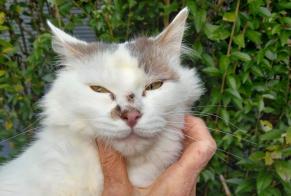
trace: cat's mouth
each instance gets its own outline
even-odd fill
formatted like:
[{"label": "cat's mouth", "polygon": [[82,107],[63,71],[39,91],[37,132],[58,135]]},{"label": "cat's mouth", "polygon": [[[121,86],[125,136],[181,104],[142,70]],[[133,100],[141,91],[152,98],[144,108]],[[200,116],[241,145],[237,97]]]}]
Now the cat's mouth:
[{"label": "cat's mouth", "polygon": [[148,139],[148,138],[141,136],[133,132],[130,133],[130,134],[124,137],[115,139],[115,140],[120,141],[128,142],[136,140],[144,139]]},{"label": "cat's mouth", "polygon": [[157,131],[151,131],[151,132],[139,129],[131,129],[131,131],[126,135],[122,137],[116,138],[117,141],[127,141],[138,140],[140,139],[145,140],[155,137],[159,135],[159,132]]}]

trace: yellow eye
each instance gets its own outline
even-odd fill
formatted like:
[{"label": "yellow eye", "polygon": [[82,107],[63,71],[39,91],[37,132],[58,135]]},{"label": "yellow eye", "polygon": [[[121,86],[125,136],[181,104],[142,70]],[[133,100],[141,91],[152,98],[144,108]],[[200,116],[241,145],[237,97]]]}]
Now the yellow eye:
[{"label": "yellow eye", "polygon": [[154,82],[150,84],[145,87],[145,90],[155,90],[159,88],[163,85],[163,81],[156,81],[158,82]]},{"label": "yellow eye", "polygon": [[105,88],[101,86],[100,86],[93,85],[89,87],[96,92],[101,93],[112,93],[110,91]]}]

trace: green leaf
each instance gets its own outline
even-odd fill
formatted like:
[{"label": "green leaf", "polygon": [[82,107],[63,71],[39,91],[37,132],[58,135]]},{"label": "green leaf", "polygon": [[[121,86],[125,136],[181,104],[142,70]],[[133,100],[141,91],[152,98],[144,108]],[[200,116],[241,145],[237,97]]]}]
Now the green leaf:
[{"label": "green leaf", "polygon": [[284,23],[290,25],[291,25],[291,17],[284,17],[281,19],[282,23]]},{"label": "green leaf", "polygon": [[202,55],[202,59],[203,58],[205,64],[208,66],[215,67],[215,63],[212,57],[209,55],[205,53]]},{"label": "green leaf", "polygon": [[257,183],[256,182],[257,189],[257,193],[259,194],[263,191],[269,186],[270,186],[270,185],[272,181],[272,175],[266,171],[261,171],[257,177],[256,181]]},{"label": "green leaf", "polygon": [[260,11],[258,12],[265,16],[270,17],[272,15],[270,11],[265,7],[260,7],[258,11]]},{"label": "green leaf", "polygon": [[235,22],[236,18],[236,16],[235,12],[225,12],[223,15],[223,20],[226,21],[231,22]]},{"label": "green leaf", "polygon": [[257,45],[260,45],[261,43],[261,33],[257,31],[249,30],[247,30],[246,33],[246,37]]},{"label": "green leaf", "polygon": [[225,55],[222,55],[219,60],[219,64],[220,68],[224,73],[228,68],[230,63],[229,57]]},{"label": "green leaf", "polygon": [[237,88],[236,81],[234,77],[230,75],[228,76],[227,77],[227,81],[229,85],[231,88],[236,90]]},{"label": "green leaf", "polygon": [[232,56],[239,59],[243,61],[250,61],[251,60],[251,56],[250,58],[249,54],[237,51],[233,52],[232,52],[231,56]]},{"label": "green leaf", "polygon": [[273,160],[270,152],[266,152],[265,155],[264,159],[265,161],[265,165],[272,165],[274,161]]},{"label": "green leaf", "polygon": [[234,37],[234,43],[235,43],[241,48],[245,48],[245,42],[244,33],[243,35],[242,33]]},{"label": "green leaf", "polygon": [[6,71],[4,70],[0,70],[0,77],[4,75],[5,75]]},{"label": "green leaf", "polygon": [[243,179],[239,178],[229,178],[231,179],[227,179],[226,182],[230,184],[234,184],[238,185],[243,182]]},{"label": "green leaf", "polygon": [[223,40],[229,37],[230,33],[224,26],[213,25],[209,23],[208,22],[205,26],[204,31],[206,35],[210,40],[217,41]]},{"label": "green leaf", "polygon": [[230,93],[231,95],[241,100],[242,100],[242,98],[239,93],[236,89],[235,89],[230,88],[226,89],[226,92]]},{"label": "green leaf", "polygon": [[238,196],[240,193],[246,193],[252,190],[253,184],[254,183],[249,180],[245,180],[239,184],[239,187],[238,185],[235,191],[235,192]]},{"label": "green leaf", "polygon": [[281,29],[281,25],[279,24],[277,24],[273,26],[271,32],[272,35],[276,34],[280,34]]},{"label": "green leaf", "polygon": [[195,27],[196,31],[199,33],[203,27],[206,22],[206,18],[207,14],[206,10],[201,8],[198,8],[195,2],[193,1],[188,1],[188,3],[187,4],[190,9],[190,11],[193,15]]},{"label": "green leaf", "polygon": [[260,151],[255,151],[257,152],[253,152],[249,157],[252,161],[259,161],[263,159],[265,155],[265,153]]},{"label": "green leaf", "polygon": [[262,71],[259,67],[255,66],[252,66],[251,69],[254,75],[261,77],[264,75]]},{"label": "green leaf", "polygon": [[5,19],[5,13],[4,12],[0,12],[0,25],[2,25],[4,23]]},{"label": "green leaf", "polygon": [[262,97],[268,99],[275,100],[276,98],[276,96],[271,94],[263,94]]},{"label": "green leaf", "polygon": [[211,181],[215,180],[215,177],[213,172],[209,170],[204,170],[201,174],[205,181],[208,182],[206,181]]},{"label": "green leaf", "polygon": [[287,2],[289,1],[285,2],[281,2],[278,4],[281,9],[291,9],[291,2]]},{"label": "green leaf", "polygon": [[273,60],[277,59],[277,54],[276,53],[269,50],[268,49],[265,53],[265,55],[268,59]]},{"label": "green leaf", "polygon": [[229,120],[230,118],[229,114],[225,109],[221,109],[221,112],[222,118],[226,125],[228,125],[229,124]]},{"label": "green leaf", "polygon": [[282,181],[282,182],[284,189],[287,194],[287,195],[291,195],[291,183],[289,182]]},{"label": "green leaf", "polygon": [[4,31],[10,29],[8,27],[0,25],[0,31]]},{"label": "green leaf", "polygon": [[289,181],[290,183],[291,177],[291,162],[290,160],[288,161],[277,161],[275,164],[275,168],[277,173],[281,178],[283,180],[287,182]]},{"label": "green leaf", "polygon": [[289,36],[289,32],[284,31],[280,33],[280,37],[279,37],[281,42],[281,46],[283,46],[287,44],[288,42]]},{"label": "green leaf", "polygon": [[201,9],[198,11],[197,12],[194,17],[195,27],[197,32],[200,32],[206,21],[206,14],[207,14],[205,10]]},{"label": "green leaf", "polygon": [[269,140],[273,140],[281,137],[281,132],[273,129],[273,130],[261,135],[259,136],[261,137],[259,137],[261,141]]},{"label": "green leaf", "polygon": [[196,50],[197,49],[192,49],[191,52],[191,56],[195,59],[201,59],[202,58],[201,53]]},{"label": "green leaf", "polygon": [[215,67],[205,67],[207,68],[203,68],[202,71],[209,74],[211,76],[219,76],[220,75],[220,71]]},{"label": "green leaf", "polygon": [[259,112],[262,112],[265,107],[264,102],[263,98],[262,100],[261,98],[259,101],[259,105],[258,109],[259,107]]}]

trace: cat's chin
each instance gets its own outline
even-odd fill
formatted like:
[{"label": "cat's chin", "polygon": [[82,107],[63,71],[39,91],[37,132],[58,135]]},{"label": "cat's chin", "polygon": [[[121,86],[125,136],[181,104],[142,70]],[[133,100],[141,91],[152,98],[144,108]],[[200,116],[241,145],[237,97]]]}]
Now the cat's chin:
[{"label": "cat's chin", "polygon": [[157,141],[158,135],[154,137],[144,136],[134,133],[132,133],[127,136],[127,137],[115,139],[111,140],[111,145],[118,151],[123,155],[127,157],[133,156],[137,156],[142,154],[151,148],[152,145]]}]

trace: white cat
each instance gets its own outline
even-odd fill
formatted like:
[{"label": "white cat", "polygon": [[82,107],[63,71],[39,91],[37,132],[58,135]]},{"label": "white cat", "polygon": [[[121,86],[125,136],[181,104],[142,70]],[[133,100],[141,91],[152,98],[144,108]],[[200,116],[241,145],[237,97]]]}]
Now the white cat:
[{"label": "white cat", "polygon": [[184,119],[183,115],[192,103],[200,97],[203,91],[199,80],[194,69],[185,68],[180,65],[180,56],[183,52],[182,41],[188,11],[185,7],[164,31],[155,37],[141,37],[121,44],[108,44],[100,42],[92,43],[81,41],[67,34],[48,22],[54,35],[53,42],[53,48],[62,58],[63,69],[59,72],[49,91],[44,97],[41,102],[44,118],[41,129],[37,135],[35,141],[18,157],[0,168],[0,196],[91,196],[101,195],[103,184],[103,177],[99,162],[98,153],[94,139],[98,137],[127,157],[129,177],[134,185],[144,187],[152,183],[157,176],[179,157],[182,147],[182,130]]}]

